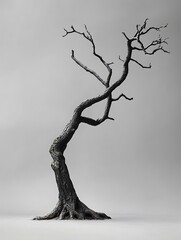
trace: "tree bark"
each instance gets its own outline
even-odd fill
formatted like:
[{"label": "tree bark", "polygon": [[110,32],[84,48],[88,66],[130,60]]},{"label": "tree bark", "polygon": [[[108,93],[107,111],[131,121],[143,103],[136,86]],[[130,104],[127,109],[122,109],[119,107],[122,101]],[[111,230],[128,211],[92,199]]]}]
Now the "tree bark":
[{"label": "tree bark", "polygon": [[[106,89],[101,95],[84,101],[75,109],[72,119],[67,125],[62,134],[57,138],[54,141],[50,148],[50,153],[53,159],[51,166],[55,174],[55,176],[59,194],[58,203],[52,212],[46,216],[33,218],[39,220],[58,218],[59,219],[110,219],[110,217],[103,213],[99,213],[92,210],[79,200],[69,175],[68,169],[65,162],[64,153],[68,143],[71,139],[78,128],[80,123],[84,123],[92,126],[96,126],[102,123],[107,119],[114,120],[113,118],[109,117],[109,114],[112,103],[123,97],[128,100],[132,100],[134,98],[129,98],[123,93],[117,98],[112,98],[112,93],[124,82],[128,75],[130,62],[133,62],[143,68],[151,68],[151,65],[145,66],[135,59],[132,56],[133,51],[140,51],[147,55],[154,55],[156,52],[161,51],[168,53],[168,51],[164,49],[163,45],[167,44],[167,40],[160,37],[147,45],[143,44],[142,37],[150,31],[159,31],[167,26],[167,25],[159,27],[149,27],[147,30],[147,23],[148,19],[146,19],[142,25],[136,25],[136,34],[130,39],[123,31],[123,34],[127,41],[127,55],[124,61],[122,76],[110,86],[110,82],[112,75],[112,69],[110,66],[114,62],[108,63],[96,52],[96,47],[92,36],[86,27],[86,33],[77,31],[72,25],[70,32],[65,29],[65,33],[64,37],[73,32],[82,36],[91,43],[93,51],[93,55],[99,59],[101,63],[105,66],[108,72],[107,80],[102,79],[97,73],[83,64],[76,58],[73,49],[71,58],[82,68],[94,76]],[[102,117],[96,120],[88,117],[82,116],[84,110],[99,102],[104,100],[106,100],[106,106]],[[136,46],[132,44],[136,42]]]},{"label": "tree bark", "polygon": [[80,201],[75,190],[72,182],[70,178],[69,172],[65,162],[64,152],[66,148],[68,143],[71,139],[78,127],[82,119],[75,114],[70,122],[66,127],[62,134],[56,138],[50,148],[50,153],[53,159],[51,166],[54,172],[59,194],[58,202],[54,210],[49,214],[42,217],[37,217],[33,219],[38,220],[44,220],[56,218],[61,219],[110,219],[110,217],[103,213],[99,213],[94,211],[89,208],[83,203]]}]

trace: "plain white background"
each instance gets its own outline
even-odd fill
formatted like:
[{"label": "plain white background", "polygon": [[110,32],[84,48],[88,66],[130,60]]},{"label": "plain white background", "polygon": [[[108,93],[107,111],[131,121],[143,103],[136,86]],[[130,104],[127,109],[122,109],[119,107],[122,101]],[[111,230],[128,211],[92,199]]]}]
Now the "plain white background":
[{"label": "plain white background", "polygon": [[[152,63],[152,70],[143,69],[132,62],[130,69],[130,75],[114,96],[124,93],[135,99],[130,102],[123,99],[115,103],[111,110],[111,115],[116,121],[108,121],[97,128],[86,125],[81,126],[70,143],[66,151],[66,159],[70,174],[80,199],[93,209],[105,212],[110,215],[128,216],[159,216],[175,218],[179,218],[181,211],[180,173],[181,139],[180,121],[181,116],[180,105],[180,4],[179,0],[136,1],[130,0],[98,1],[68,0],[64,1],[50,0],[39,1],[29,0],[0,1],[0,77],[1,81],[0,96],[0,107],[1,111],[0,126],[1,161],[0,174],[0,212],[2,216],[39,215],[45,214],[52,210],[57,200],[57,190],[53,173],[50,167],[51,161],[48,150],[52,142],[61,132],[71,117],[74,109],[82,101],[105,91],[98,81],[74,63],[71,58],[71,49],[75,50],[76,57],[86,65],[98,72],[101,76],[106,77],[106,69],[92,55],[91,45],[79,36],[72,35],[62,39],[64,28],[69,29],[72,24],[79,30],[83,32],[85,23],[94,38],[98,52],[109,62],[114,62],[113,69],[113,82],[119,77],[122,71],[122,62],[118,60],[119,55],[124,59],[126,52],[126,43],[122,31],[126,32],[129,37],[134,36],[136,24],[142,24],[145,18],[149,18],[149,25],[159,26],[168,23],[168,27],[162,31],[163,37],[169,37],[169,45],[165,46],[172,54],[159,53],[151,57],[136,55],[138,59],[144,64]],[[101,103],[86,112],[87,116],[99,117],[103,112],[105,103]],[[156,36],[153,32],[144,40],[151,42]]]}]

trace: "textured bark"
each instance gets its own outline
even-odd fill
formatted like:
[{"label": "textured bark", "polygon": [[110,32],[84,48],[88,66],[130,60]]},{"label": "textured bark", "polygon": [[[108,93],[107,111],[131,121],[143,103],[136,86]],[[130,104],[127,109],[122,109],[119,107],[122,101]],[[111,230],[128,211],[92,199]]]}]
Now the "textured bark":
[{"label": "textured bark", "polygon": [[110,217],[103,213],[99,213],[92,210],[80,201],[77,195],[71,180],[69,174],[65,161],[65,159],[63,154],[66,148],[67,144],[71,139],[75,131],[78,127],[80,123],[80,118],[74,116],[63,132],[59,137],[55,139],[50,149],[50,153],[53,159],[51,166],[55,174],[56,181],[59,193],[59,199],[57,205],[53,211],[49,214],[42,217],[37,217],[33,219],[38,220],[44,220],[56,218],[61,219],[102,219],[110,219]]},{"label": "textured bark", "polygon": [[[72,59],[83,69],[91,74],[106,88],[104,92],[96,97],[83,101],[75,110],[72,119],[67,125],[62,134],[57,138],[54,141],[50,148],[50,153],[53,160],[51,166],[55,174],[55,176],[59,194],[58,203],[51,213],[42,217],[36,217],[35,220],[43,220],[56,218],[59,219],[109,219],[110,217],[103,213],[96,212],[90,209],[79,200],[69,175],[64,156],[64,152],[69,142],[81,123],[87,124],[93,126],[97,126],[107,120],[115,120],[109,116],[110,110],[112,103],[123,97],[127,100],[131,100],[134,98],[129,98],[123,93],[116,98],[112,98],[112,93],[124,82],[128,75],[130,62],[133,62],[143,68],[151,68],[151,65],[145,66],[132,57],[133,51],[141,51],[145,54],[152,55],[158,51],[162,51],[168,53],[163,47],[163,44],[167,44],[167,40],[160,37],[156,40],[153,40],[149,45],[145,46],[141,38],[150,31],[159,31],[167,26],[155,27],[146,28],[148,19],[146,19],[142,25],[137,25],[135,35],[130,39],[123,31],[123,34],[127,42],[127,55],[125,60],[120,60],[124,62],[122,75],[111,86],[110,83],[112,76],[112,70],[110,66],[114,62],[108,63],[96,52],[96,47],[92,36],[85,25],[86,33],[77,31],[72,25],[71,31],[64,30],[66,31],[64,37],[72,33],[78,34],[82,36],[91,43],[93,51],[93,55],[100,60],[100,61],[106,68],[108,72],[106,80],[102,79],[97,73],[86,66],[77,59],[73,50],[72,51]],[[102,117],[98,119],[93,119],[82,115],[84,110],[99,102],[104,100],[106,100],[106,106]],[[135,41],[137,45],[134,45]]]}]

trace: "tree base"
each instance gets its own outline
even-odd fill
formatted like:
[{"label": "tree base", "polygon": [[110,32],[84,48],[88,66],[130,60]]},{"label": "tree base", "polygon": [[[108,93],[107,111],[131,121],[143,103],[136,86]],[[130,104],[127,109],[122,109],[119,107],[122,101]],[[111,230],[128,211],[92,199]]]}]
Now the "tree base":
[{"label": "tree base", "polygon": [[51,213],[44,216],[35,217],[33,220],[48,220],[52,219],[63,220],[101,220],[110,219],[112,218],[108,216],[104,213],[102,213],[96,212],[90,209],[84,204],[79,200],[78,199],[78,203],[76,205],[71,203],[69,204],[65,203],[63,204],[59,201],[57,205],[53,211]]}]

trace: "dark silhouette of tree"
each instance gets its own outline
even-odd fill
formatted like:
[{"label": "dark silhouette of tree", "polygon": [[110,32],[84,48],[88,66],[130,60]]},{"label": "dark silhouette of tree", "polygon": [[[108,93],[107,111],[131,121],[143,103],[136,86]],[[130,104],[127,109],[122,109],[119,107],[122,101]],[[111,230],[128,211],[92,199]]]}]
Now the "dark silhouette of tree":
[{"label": "dark silhouette of tree", "polygon": [[[163,46],[167,44],[167,39],[164,39],[159,35],[157,39],[152,41],[148,44],[144,44],[144,36],[153,31],[159,32],[163,29],[167,27],[167,25],[156,27],[147,27],[148,18],[146,19],[142,25],[136,25],[136,31],[132,38],[129,38],[124,31],[123,34],[127,43],[127,54],[125,60],[119,59],[124,62],[122,75],[115,82],[111,84],[112,70],[111,66],[114,62],[106,62],[101,55],[97,54],[96,47],[93,37],[85,25],[85,32],[77,31],[72,25],[70,30],[65,29],[65,33],[63,37],[73,34],[79,35],[92,44],[93,55],[106,67],[108,73],[106,79],[104,79],[93,70],[86,66],[77,59],[73,50],[71,56],[74,62],[86,71],[93,75],[105,88],[103,93],[90,99],[85,100],[75,108],[72,118],[65,128],[60,136],[56,138],[50,148],[50,153],[53,159],[51,166],[54,171],[59,193],[58,202],[56,206],[52,212],[46,216],[33,218],[37,220],[51,219],[55,218],[60,219],[109,219],[110,217],[103,213],[96,212],[87,207],[85,204],[80,201],[75,190],[71,180],[69,174],[65,161],[64,154],[68,144],[81,123],[87,124],[93,126],[97,126],[108,120],[114,120],[109,114],[112,104],[122,98],[129,100],[134,99],[128,97],[122,93],[117,98],[113,98],[112,93],[124,82],[128,75],[130,64],[133,62],[143,68],[151,68],[151,64],[146,66],[141,63],[133,57],[133,52],[141,52],[147,55],[153,55],[158,52],[169,53]],[[102,117],[98,119],[94,119],[83,115],[84,110],[99,102],[104,100],[106,100],[106,106]]]}]

